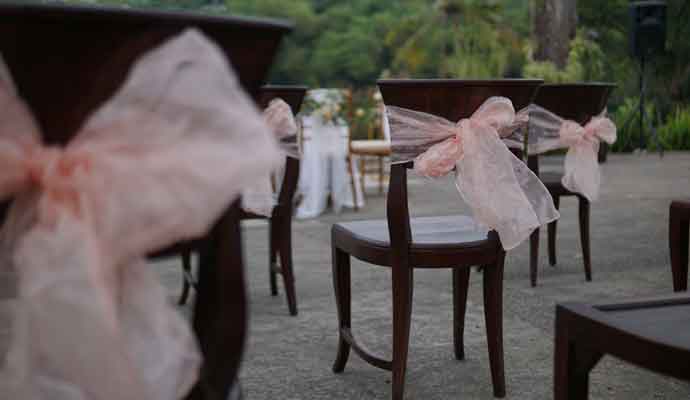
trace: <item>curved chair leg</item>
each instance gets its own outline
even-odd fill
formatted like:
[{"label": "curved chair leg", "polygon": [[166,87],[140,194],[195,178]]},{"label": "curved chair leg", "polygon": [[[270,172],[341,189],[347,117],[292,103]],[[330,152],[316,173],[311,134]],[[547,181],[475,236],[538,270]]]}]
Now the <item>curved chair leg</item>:
[{"label": "curved chair leg", "polygon": [[686,291],[688,283],[688,266],[689,252],[688,248],[689,236],[690,220],[684,219],[680,212],[681,210],[672,204],[670,208],[669,233],[669,242],[673,279],[673,288],[675,292]]},{"label": "curved chair leg", "polygon": [[280,240],[279,235],[278,223],[275,218],[271,218],[269,222],[269,270],[270,290],[272,296],[277,296],[278,293],[276,271],[277,266],[278,244]]},{"label": "curved chair leg", "polygon": [[495,397],[501,398],[505,397],[506,391],[504,367],[503,336],[503,331],[502,327],[503,323],[502,301],[503,293],[503,273],[504,267],[505,253],[502,249],[494,265],[487,266],[484,270],[483,282],[484,306],[491,373],[493,388]]},{"label": "curved chair leg", "polygon": [[186,304],[188,298],[191,285],[188,278],[192,273],[191,268],[191,251],[186,250],[181,253],[183,274],[182,275],[182,281],[183,285],[182,290],[180,296],[178,300],[178,305],[182,306]]},{"label": "curved chair leg", "polygon": [[532,287],[536,287],[537,281],[538,266],[539,252],[539,237],[540,231],[538,227],[531,233],[530,238],[530,281]]},{"label": "curved chair leg", "polygon": [[350,352],[351,345],[343,338],[343,330],[349,330],[351,327],[351,291],[350,256],[334,246],[332,248],[333,255],[332,256],[333,280],[339,324],[339,340],[337,356],[333,366],[333,372],[338,373],[343,371],[347,362]]},{"label": "curved chair leg", "polygon": [[452,268],[453,290],[453,321],[454,327],[453,334],[455,358],[458,360],[464,360],[464,332],[466,308],[469,280],[471,268]]},{"label": "curved chair leg", "polygon": [[290,218],[285,218],[280,224],[280,242],[278,246],[279,253],[281,264],[281,270],[290,314],[295,317],[298,313],[294,273],[293,269],[292,254],[291,235],[292,231]]},{"label": "curved chair leg", "polygon": [[585,271],[586,281],[591,281],[592,277],[590,251],[589,223],[590,217],[590,203],[586,198],[578,196],[579,202],[579,215],[580,233],[583,256],[584,267]]},{"label": "curved chair leg", "polygon": [[[548,249],[549,263],[552,267],[556,265],[556,246],[557,224],[557,220],[556,220],[548,224]],[[560,205],[560,196],[553,196],[554,207],[558,210]]]},{"label": "curved chair leg", "polygon": [[379,194],[382,195],[384,191],[384,161],[383,156],[378,156],[379,178]]},{"label": "curved chair leg", "polygon": [[392,272],[393,298],[393,357],[392,370],[393,374],[392,389],[392,400],[403,400],[404,394],[405,376],[408,356],[411,319],[413,288],[413,268],[405,265],[392,265]]},{"label": "curved chair leg", "polygon": [[[351,185],[352,195],[354,210],[357,211],[359,210],[358,203],[357,204],[356,184],[354,172],[354,166],[353,157],[351,154],[347,156],[347,161],[348,167],[350,174],[350,181]],[[361,175],[365,171],[360,171]],[[364,192],[364,187],[362,186],[363,194]]]}]

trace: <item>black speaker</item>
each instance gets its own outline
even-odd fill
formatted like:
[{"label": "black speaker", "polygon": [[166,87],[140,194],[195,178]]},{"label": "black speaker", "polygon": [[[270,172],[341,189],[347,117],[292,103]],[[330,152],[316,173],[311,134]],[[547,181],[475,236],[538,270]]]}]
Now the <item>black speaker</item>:
[{"label": "black speaker", "polygon": [[633,56],[639,58],[644,57],[648,57],[656,53],[661,53],[664,51],[666,38],[666,12],[667,6],[665,1],[631,1],[630,6],[631,25],[630,34],[631,52]]}]

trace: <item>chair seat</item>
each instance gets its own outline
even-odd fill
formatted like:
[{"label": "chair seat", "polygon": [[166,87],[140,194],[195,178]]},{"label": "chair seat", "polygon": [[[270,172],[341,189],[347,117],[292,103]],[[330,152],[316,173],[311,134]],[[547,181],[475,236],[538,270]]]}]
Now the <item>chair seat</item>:
[{"label": "chair seat", "polygon": [[[486,253],[487,249],[494,248],[499,240],[492,240],[487,229],[478,225],[474,219],[468,216],[456,215],[454,216],[441,216],[414,218],[410,220],[412,234],[411,255],[423,255],[432,250],[438,255],[445,251],[450,254],[456,254],[461,251],[476,250]],[[337,247],[341,248],[357,258],[379,265],[388,265],[390,250],[390,241],[387,220],[363,220],[336,224],[333,228],[333,240]],[[412,262],[427,262],[421,257]],[[423,266],[418,264],[414,266]]]},{"label": "chair seat", "polygon": [[579,393],[587,391],[586,379],[567,379],[577,374],[588,374],[602,356],[608,354],[646,369],[690,382],[690,370],[687,365],[690,358],[690,332],[687,328],[690,323],[690,298],[685,294],[646,299],[639,299],[623,303],[600,305],[579,304],[575,303],[557,305],[556,314],[556,377],[557,399],[570,398],[565,393]]},{"label": "chair seat", "polygon": [[391,151],[391,145],[389,141],[385,140],[355,140],[350,142],[350,148],[352,153],[361,154],[378,155],[385,156],[390,155]]}]

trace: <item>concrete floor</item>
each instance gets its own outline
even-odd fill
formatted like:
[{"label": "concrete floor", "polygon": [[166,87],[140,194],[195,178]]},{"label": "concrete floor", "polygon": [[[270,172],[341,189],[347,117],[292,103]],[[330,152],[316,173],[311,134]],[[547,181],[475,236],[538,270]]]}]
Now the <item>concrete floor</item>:
[{"label": "concrete floor", "polygon": [[[552,391],[554,305],[564,301],[583,301],[592,302],[668,293],[672,291],[667,239],[668,205],[673,198],[690,198],[690,153],[671,153],[660,159],[657,155],[635,156],[613,155],[603,167],[604,182],[601,200],[592,206],[591,227],[594,282],[585,282],[579,240],[576,199],[562,199],[558,241],[558,263],[555,268],[549,267],[546,252],[546,235],[543,229],[538,288],[530,288],[528,274],[528,242],[508,254],[504,287],[504,340],[508,399],[551,399]],[[337,341],[337,324],[331,277],[330,228],[335,221],[385,217],[385,196],[371,195],[363,211],[324,215],[316,220],[296,222],[294,226],[294,252],[300,313],[296,318],[288,316],[284,296],[270,297],[266,264],[267,232],[265,227],[254,225],[245,228],[251,302],[251,336],[242,377],[243,389],[248,399],[386,399],[390,397],[391,373],[371,367],[352,354],[344,373],[337,375],[331,372]],[[483,313],[481,274],[472,273],[465,335],[467,360],[460,362],[454,360],[452,349],[452,320],[450,270],[421,270],[416,272],[410,354],[406,388],[407,399],[492,399]],[[390,272],[355,260],[352,273],[353,293],[353,330],[370,349],[387,356],[391,350],[391,314]],[[591,374],[591,399],[690,399],[690,384],[659,376],[606,357]],[[419,179],[411,180],[410,195],[413,216],[440,215],[466,211],[450,182]],[[557,166],[561,160],[555,159],[549,164]]]},{"label": "concrete floor", "polygon": [[[668,207],[671,199],[690,198],[690,153],[669,153],[662,160],[656,155],[613,155],[603,167],[605,181],[601,200],[592,206],[591,228],[594,281],[585,283],[579,240],[576,199],[562,199],[558,239],[558,266],[548,267],[543,229],[538,286],[531,289],[528,276],[528,242],[511,251],[506,259],[504,290],[504,340],[508,399],[552,399],[554,305],[564,301],[597,302],[671,293],[671,279],[667,239]],[[300,316],[289,317],[281,285],[280,296],[270,297],[267,273],[267,230],[265,224],[253,222],[244,227],[252,326],[241,378],[246,399],[389,399],[391,373],[371,367],[353,354],[343,374],[331,373],[337,342],[337,323],[331,276],[330,227],[334,222],[385,217],[385,196],[369,195],[364,211],[325,215],[315,220],[294,222],[294,257]],[[452,346],[452,320],[450,270],[421,270],[416,272],[412,330],[406,390],[407,399],[492,399],[482,303],[481,274],[472,272],[465,333],[466,361],[454,361]],[[391,303],[389,270],[353,261],[353,331],[367,347],[387,357],[391,350]],[[607,357],[591,373],[591,399],[690,399],[690,384],[659,376]],[[417,178],[410,181],[411,212],[416,216],[438,215],[468,212],[448,179],[435,181]],[[174,259],[155,264],[172,297],[179,288],[179,261]],[[561,160],[554,159],[547,163],[555,167]]]}]

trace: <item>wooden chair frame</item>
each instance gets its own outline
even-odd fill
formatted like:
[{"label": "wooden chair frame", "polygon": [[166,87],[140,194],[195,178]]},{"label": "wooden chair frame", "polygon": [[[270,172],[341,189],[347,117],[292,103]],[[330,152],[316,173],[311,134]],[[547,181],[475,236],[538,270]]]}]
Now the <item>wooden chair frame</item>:
[{"label": "wooden chair frame", "polygon": [[[579,84],[547,84],[540,87],[534,102],[562,117],[584,124],[597,115],[605,108],[610,92],[615,88],[615,84],[605,83],[583,83]],[[579,225],[585,275],[586,281],[592,281],[590,242],[590,201],[582,195],[567,190],[560,181],[561,175],[548,175],[540,174],[539,161],[539,155],[528,154],[527,162],[530,169],[540,178],[551,195],[556,209],[560,209],[560,197],[573,196],[578,199]],[[537,285],[539,250],[539,238],[540,230],[536,229],[530,236],[530,281],[532,288]],[[556,238],[558,221],[552,221],[547,228],[549,265],[556,266]]]},{"label": "wooden chair frame", "polygon": [[688,257],[690,218],[690,200],[686,201],[682,201],[678,200],[671,203],[670,207],[669,226],[669,242],[673,280],[673,287],[675,292],[687,291],[688,281]]},{"label": "wooden chair frame", "polygon": [[[277,202],[272,211],[271,217],[267,217],[244,211],[240,214],[240,220],[259,219],[267,219],[269,223],[269,274],[271,294],[275,297],[278,293],[277,280],[277,274],[282,275],[289,311],[292,316],[296,316],[298,311],[292,252],[292,221],[294,206],[294,199],[299,178],[300,160],[286,156],[282,183]],[[291,106],[293,114],[297,115],[307,89],[303,86],[287,86],[269,85],[262,88],[259,103],[263,108],[267,107],[269,102],[274,98],[282,98]],[[182,284],[182,290],[178,302],[181,305],[186,303],[191,287],[197,288],[192,270],[191,259],[192,250],[188,249],[181,254],[183,275]]]},{"label": "wooden chair frame", "polygon": [[[409,213],[407,179],[407,169],[412,168],[413,162],[392,164],[390,174],[387,201],[387,218],[379,223],[387,225],[389,243],[383,243],[351,231],[343,224],[337,224],[332,227],[333,276],[339,323],[339,340],[337,356],[332,369],[336,374],[343,371],[352,350],[368,363],[393,372],[392,395],[393,400],[403,400],[409,342],[412,305],[414,268],[452,268],[454,353],[457,360],[464,360],[464,324],[470,268],[474,266],[482,266],[487,337],[494,396],[505,397],[502,321],[502,296],[505,253],[496,232],[490,231],[484,239],[450,244],[417,244],[413,239],[413,222]],[[450,119],[469,116],[485,100],[492,95],[517,96],[519,106],[524,107],[530,102],[540,81],[470,81],[448,80],[381,80],[379,84],[387,105],[407,106],[400,99],[421,96],[408,106],[427,112],[431,111]],[[370,352],[356,341],[351,324],[351,256],[371,264],[390,268],[392,275],[393,307],[393,356],[391,361]],[[438,95],[459,96],[465,88],[466,95],[459,104],[448,104],[434,97]],[[411,86],[418,88],[421,92],[409,92]]]},{"label": "wooden chair frame", "polygon": [[[283,35],[293,28],[287,23],[246,18],[208,16],[197,14],[102,7],[29,4],[19,1],[0,3],[0,50],[12,73],[20,94],[30,107],[44,131],[46,144],[66,144],[90,113],[117,90],[124,80],[131,65],[142,53],[151,49],[190,26],[196,26],[213,39],[232,61],[242,85],[251,94],[256,95],[270,67]],[[247,308],[241,238],[239,203],[234,202],[205,237],[165,248],[151,257],[171,256],[193,249],[200,254],[199,293],[194,306],[193,324],[204,359],[200,380],[187,398],[195,400],[214,400],[225,399],[237,390],[236,380],[247,334]]]}]

